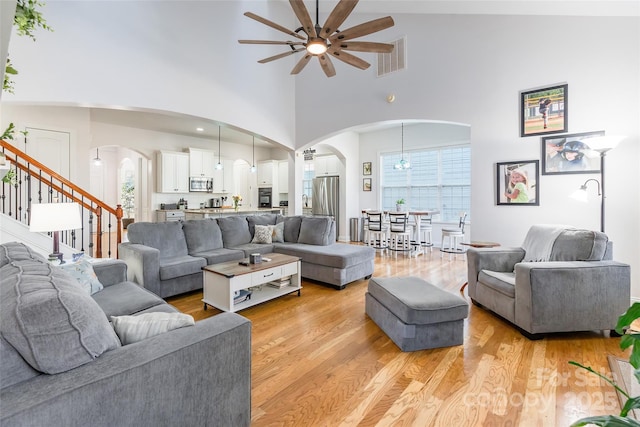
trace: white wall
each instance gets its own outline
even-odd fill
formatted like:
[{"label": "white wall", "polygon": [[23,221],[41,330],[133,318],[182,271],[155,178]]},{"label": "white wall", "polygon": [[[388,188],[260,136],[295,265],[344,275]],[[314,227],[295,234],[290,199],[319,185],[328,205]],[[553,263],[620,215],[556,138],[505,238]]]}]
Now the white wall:
[{"label": "white wall", "polygon": [[[451,121],[471,125],[473,239],[497,241],[504,245],[520,245],[530,225],[536,223],[565,223],[593,229],[599,229],[599,211],[597,202],[584,206],[568,200],[567,196],[588,178],[598,178],[595,174],[540,176],[540,206],[497,206],[495,200],[495,166],[497,162],[537,159],[541,157],[541,137],[520,138],[519,133],[519,91],[565,82],[569,85],[569,133],[600,130],[629,137],[607,156],[607,207],[606,232],[615,243],[615,259],[632,264],[632,296],[640,297],[640,252],[636,249],[640,236],[640,167],[640,22],[639,18],[579,17],[416,15],[394,15],[396,27],[366,38],[372,40],[388,40],[407,35],[407,70],[377,79],[373,70],[363,72],[336,62],[337,76],[325,79],[319,67],[309,67],[296,78],[296,139],[299,144],[309,144],[355,126],[378,121],[418,119]],[[323,108],[321,117],[317,115],[317,104],[330,96],[330,108]],[[391,92],[397,99],[391,105],[385,100]],[[375,61],[375,56],[364,54],[365,59]]]},{"label": "white wall", "polygon": [[173,111],[216,120],[246,129],[293,148],[294,96],[293,77],[288,74],[295,63],[293,57],[258,65],[258,60],[287,50],[281,46],[240,45],[237,39],[272,39],[281,33],[242,15],[248,10],[288,26],[295,27],[290,7],[284,2],[242,1],[144,1],[140,2],[84,1],[49,1],[42,11],[53,32],[38,31],[36,44],[26,37],[12,37],[9,49],[12,60],[18,69],[15,95],[3,94],[4,101],[48,102],[63,105],[89,105]]}]

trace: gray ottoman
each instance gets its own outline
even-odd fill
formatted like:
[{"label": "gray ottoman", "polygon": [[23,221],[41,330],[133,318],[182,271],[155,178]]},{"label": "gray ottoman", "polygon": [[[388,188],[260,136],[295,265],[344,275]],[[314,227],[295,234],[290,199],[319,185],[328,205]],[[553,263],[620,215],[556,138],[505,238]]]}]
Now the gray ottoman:
[{"label": "gray ottoman", "polygon": [[463,298],[434,286],[417,277],[398,277],[394,278],[370,278],[368,285],[368,291],[365,295],[366,299],[366,313],[392,340],[403,351],[410,351],[458,345],[463,344],[463,319],[468,316],[469,306]]}]

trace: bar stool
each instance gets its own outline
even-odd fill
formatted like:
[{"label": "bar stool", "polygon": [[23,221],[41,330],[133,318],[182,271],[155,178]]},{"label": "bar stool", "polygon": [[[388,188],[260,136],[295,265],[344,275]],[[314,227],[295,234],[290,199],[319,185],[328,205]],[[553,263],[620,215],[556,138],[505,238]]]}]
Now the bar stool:
[{"label": "bar stool", "polygon": [[365,230],[366,237],[365,241],[367,245],[372,247],[375,249],[380,249],[384,250],[388,247],[387,236],[387,228],[385,224],[383,224],[383,212],[367,212],[366,231]]},{"label": "bar stool", "polygon": [[[464,237],[464,231],[467,214],[466,212],[461,212],[460,215],[459,223],[457,228],[443,228],[442,231],[441,251],[441,255],[446,252],[450,254],[450,260],[452,254],[464,253],[464,249],[459,246],[459,244]],[[445,238],[449,238],[448,244],[448,248],[445,250]]]},{"label": "bar stool", "polygon": [[432,237],[432,216],[422,216],[420,219],[420,237],[419,235],[421,247],[426,248],[428,247],[430,251],[433,246]]},{"label": "bar stool", "polygon": [[400,251],[406,254],[411,251],[411,227],[408,223],[408,214],[406,213],[389,212],[389,232],[390,238],[389,249],[397,252]]}]

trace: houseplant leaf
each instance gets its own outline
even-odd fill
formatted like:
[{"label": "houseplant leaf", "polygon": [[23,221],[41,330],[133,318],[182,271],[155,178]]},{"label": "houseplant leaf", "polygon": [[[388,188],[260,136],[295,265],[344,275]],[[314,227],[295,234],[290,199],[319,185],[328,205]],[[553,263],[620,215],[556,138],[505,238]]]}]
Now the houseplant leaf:
[{"label": "houseplant leaf", "polygon": [[577,427],[589,425],[595,425],[603,427],[640,427],[640,422],[632,419],[620,417],[621,416],[606,415],[608,416],[597,416],[584,418],[572,424],[571,423],[571,427]]}]

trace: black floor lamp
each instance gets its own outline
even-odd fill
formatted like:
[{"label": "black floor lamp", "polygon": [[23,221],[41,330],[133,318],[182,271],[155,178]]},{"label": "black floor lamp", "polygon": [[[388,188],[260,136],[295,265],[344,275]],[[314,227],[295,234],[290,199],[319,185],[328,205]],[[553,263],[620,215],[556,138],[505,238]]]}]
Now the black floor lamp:
[{"label": "black floor lamp", "polygon": [[617,146],[624,136],[602,136],[587,139],[587,143],[592,150],[598,152],[600,157],[600,181],[592,178],[586,180],[583,185],[570,196],[573,198],[585,202],[588,200],[587,191],[587,184],[592,181],[597,183],[598,194],[601,198],[600,232],[605,232],[605,159],[606,153]]}]

